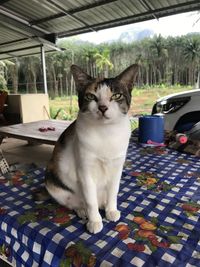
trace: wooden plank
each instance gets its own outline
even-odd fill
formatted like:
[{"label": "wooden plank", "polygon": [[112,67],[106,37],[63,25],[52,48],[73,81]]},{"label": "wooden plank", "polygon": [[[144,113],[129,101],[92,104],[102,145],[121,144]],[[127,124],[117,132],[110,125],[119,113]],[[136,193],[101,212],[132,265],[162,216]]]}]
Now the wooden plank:
[{"label": "wooden plank", "polygon": [[[0,136],[4,138],[5,137],[11,137],[19,139],[26,140],[30,142],[37,142],[45,144],[49,144],[54,145],[63,131],[71,124],[71,121],[55,120],[40,120],[42,121],[37,121],[28,123],[24,123],[7,126],[0,127]],[[54,127],[55,131],[50,130],[43,132],[42,132],[38,130],[42,127],[46,128],[50,127]]]}]

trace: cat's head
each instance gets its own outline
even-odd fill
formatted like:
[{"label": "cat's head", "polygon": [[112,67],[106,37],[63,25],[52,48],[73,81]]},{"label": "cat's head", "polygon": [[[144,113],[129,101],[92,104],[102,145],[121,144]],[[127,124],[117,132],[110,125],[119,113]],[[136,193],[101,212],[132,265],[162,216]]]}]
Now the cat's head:
[{"label": "cat's head", "polygon": [[78,93],[78,100],[79,104],[80,112],[85,114],[85,116],[92,117],[99,121],[107,123],[114,121],[123,116],[126,115],[129,109],[131,101],[131,94],[132,88],[138,72],[138,65],[134,64],[129,67],[120,74],[114,78],[110,78],[98,79],[93,78],[86,73],[79,67],[75,65],[71,65],[71,71],[73,75]]}]

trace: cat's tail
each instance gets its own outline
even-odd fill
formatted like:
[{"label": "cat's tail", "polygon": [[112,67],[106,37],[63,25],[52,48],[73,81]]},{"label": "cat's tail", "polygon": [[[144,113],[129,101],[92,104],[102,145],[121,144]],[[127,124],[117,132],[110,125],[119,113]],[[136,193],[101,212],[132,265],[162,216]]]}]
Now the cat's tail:
[{"label": "cat's tail", "polygon": [[32,191],[32,196],[34,201],[45,201],[51,199],[51,197],[47,190],[45,186],[41,187]]}]

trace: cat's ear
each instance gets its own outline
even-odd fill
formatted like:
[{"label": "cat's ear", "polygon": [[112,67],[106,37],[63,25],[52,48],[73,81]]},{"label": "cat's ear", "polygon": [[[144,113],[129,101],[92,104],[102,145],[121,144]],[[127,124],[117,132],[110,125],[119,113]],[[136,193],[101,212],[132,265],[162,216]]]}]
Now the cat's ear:
[{"label": "cat's ear", "polygon": [[138,74],[139,66],[136,64],[134,64],[130,66],[126,69],[114,79],[118,80],[116,81],[123,84],[124,84],[129,91],[131,91],[133,87],[133,83],[134,83]]},{"label": "cat's ear", "polygon": [[71,67],[71,71],[72,75],[73,75],[77,90],[81,90],[82,88],[86,86],[93,81],[93,78],[90,76],[85,72],[78,66],[76,65],[72,65]]}]

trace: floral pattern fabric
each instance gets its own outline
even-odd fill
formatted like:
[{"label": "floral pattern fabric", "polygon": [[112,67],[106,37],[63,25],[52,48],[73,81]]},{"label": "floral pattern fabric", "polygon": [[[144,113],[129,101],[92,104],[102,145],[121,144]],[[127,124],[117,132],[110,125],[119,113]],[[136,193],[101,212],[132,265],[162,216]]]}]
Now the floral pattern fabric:
[{"label": "floral pattern fabric", "polygon": [[174,266],[185,267],[200,266],[200,161],[195,156],[183,154],[164,148],[144,147],[137,143],[133,136],[130,143],[121,181],[118,197],[118,207],[121,212],[121,218],[117,223],[106,221],[104,211],[100,211],[102,215],[104,227],[102,232],[94,235],[87,232],[84,221],[78,218],[74,212],[51,201],[38,203],[33,201],[32,192],[42,185],[44,177],[44,169],[33,165],[18,165],[12,166],[10,173],[0,176],[0,256],[7,260],[17,267],[23,266],[28,267],[35,266],[48,267],[52,266],[63,267],[95,266],[146,267],[156,266],[163,267]]}]

